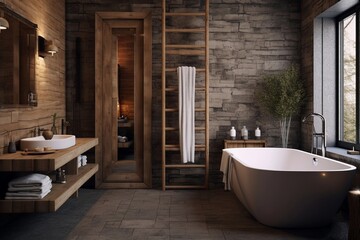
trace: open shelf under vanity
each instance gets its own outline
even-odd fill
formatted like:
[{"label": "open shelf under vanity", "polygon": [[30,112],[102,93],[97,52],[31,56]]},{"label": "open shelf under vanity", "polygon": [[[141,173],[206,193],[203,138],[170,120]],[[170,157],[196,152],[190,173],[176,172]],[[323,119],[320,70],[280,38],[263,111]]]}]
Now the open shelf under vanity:
[{"label": "open shelf under vanity", "polygon": [[10,200],[0,199],[0,213],[41,212],[53,212],[60,208],[69,198],[78,194],[78,189],[98,171],[98,163],[90,163],[84,166],[78,168],[77,156],[82,154],[98,144],[98,138],[77,138],[75,145],[69,148],[55,151],[54,153],[41,155],[23,155],[21,151],[11,154],[6,154],[0,155],[0,172],[35,172],[47,174],[51,177],[52,173],[59,168],[65,169],[67,178],[66,183],[62,184],[53,182],[51,192],[42,199],[30,200]]}]

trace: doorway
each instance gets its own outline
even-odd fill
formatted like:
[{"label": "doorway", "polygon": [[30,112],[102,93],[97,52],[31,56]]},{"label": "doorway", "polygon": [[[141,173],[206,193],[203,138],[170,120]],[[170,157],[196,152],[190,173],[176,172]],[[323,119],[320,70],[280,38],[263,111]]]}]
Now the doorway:
[{"label": "doorway", "polygon": [[151,188],[151,98],[152,56],[151,52],[152,46],[151,14],[147,12],[100,12],[96,14],[95,33],[95,82],[96,86],[95,93],[96,102],[95,106],[96,118],[95,122],[96,132],[100,144],[95,149],[99,165],[99,171],[96,177],[96,187],[101,188]]}]

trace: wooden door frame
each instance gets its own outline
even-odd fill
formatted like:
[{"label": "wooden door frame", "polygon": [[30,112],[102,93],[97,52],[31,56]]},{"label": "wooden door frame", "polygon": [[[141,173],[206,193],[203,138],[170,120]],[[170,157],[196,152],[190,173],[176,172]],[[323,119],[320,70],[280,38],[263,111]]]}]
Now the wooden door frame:
[{"label": "wooden door frame", "polygon": [[[151,144],[151,110],[152,88],[152,33],[151,12],[97,12],[95,15],[95,135],[99,140],[99,144],[95,149],[95,154],[96,160],[99,164],[99,169],[95,179],[95,184],[97,188],[151,188],[152,184]],[[144,165],[143,182],[129,183],[109,183],[103,182],[103,171],[104,167],[103,162],[117,156],[117,140],[117,133],[117,88],[112,87],[117,85],[117,61],[114,48],[117,50],[115,37],[109,38],[109,32],[113,28],[117,28],[117,23],[121,21],[134,20],[143,20],[144,26],[144,47],[143,52],[144,56],[143,67],[144,74],[143,79],[143,140],[143,161]],[[108,47],[109,42],[113,47]]]}]

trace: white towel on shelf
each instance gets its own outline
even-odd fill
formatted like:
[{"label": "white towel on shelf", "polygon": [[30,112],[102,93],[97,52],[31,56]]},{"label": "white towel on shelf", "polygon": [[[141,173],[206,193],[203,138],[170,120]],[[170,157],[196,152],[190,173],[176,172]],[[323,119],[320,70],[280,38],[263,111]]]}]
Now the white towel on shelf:
[{"label": "white towel on shelf", "polygon": [[87,156],[86,155],[82,155],[82,161],[81,159],[82,165],[83,166],[87,165]]},{"label": "white towel on shelf", "polygon": [[46,175],[35,173],[14,179],[8,183],[8,190],[5,195],[5,199],[12,200],[22,200],[41,199],[45,197],[51,191],[52,187],[52,183],[50,177]]},{"label": "white towel on shelf", "polygon": [[52,184],[51,181],[41,186],[37,186],[33,187],[34,186],[26,187],[10,187],[8,188],[8,192],[16,192],[20,193],[23,192],[40,193],[45,192],[51,189],[52,188]]},{"label": "white towel on shelf", "polygon": [[26,175],[22,177],[17,178],[10,181],[8,185],[10,187],[37,187],[48,184],[51,180],[49,176],[43,174],[35,173],[31,173],[33,174]]},{"label": "white towel on shelf", "polygon": [[195,105],[195,83],[196,69],[197,68],[193,67],[182,66],[177,68],[179,85],[179,133],[181,160],[184,164],[189,162],[194,163],[195,159]]},{"label": "white towel on shelf", "polygon": [[5,198],[5,199],[10,200],[21,200],[36,199],[40,199],[44,198],[47,194],[49,194],[51,190],[48,190],[48,191],[40,193],[32,193],[28,192],[16,193],[7,192]]}]

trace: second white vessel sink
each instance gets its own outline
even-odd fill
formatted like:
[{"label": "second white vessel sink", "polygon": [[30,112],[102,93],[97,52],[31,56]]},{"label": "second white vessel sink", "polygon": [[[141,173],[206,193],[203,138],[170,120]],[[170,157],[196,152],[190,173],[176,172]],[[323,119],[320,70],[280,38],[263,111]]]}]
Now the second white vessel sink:
[{"label": "second white vessel sink", "polygon": [[65,149],[75,145],[76,144],[76,140],[75,135],[54,135],[52,139],[48,140],[47,140],[42,136],[33,137],[29,138],[25,138],[20,140],[20,146],[21,150],[26,150],[31,151],[35,150],[39,148],[47,148],[57,150],[61,149]]}]

